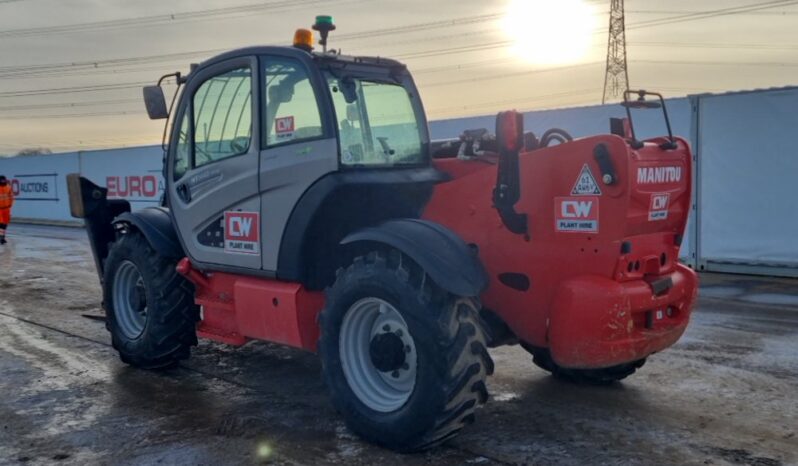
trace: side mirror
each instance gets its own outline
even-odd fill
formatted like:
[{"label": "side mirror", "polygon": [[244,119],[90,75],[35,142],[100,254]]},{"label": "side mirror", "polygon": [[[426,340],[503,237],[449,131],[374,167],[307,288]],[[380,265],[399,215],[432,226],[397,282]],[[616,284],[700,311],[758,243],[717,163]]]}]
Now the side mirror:
[{"label": "side mirror", "polygon": [[523,114],[513,110],[499,113],[497,117],[496,130],[496,134],[497,142],[500,153],[514,153],[520,151],[524,146]]},{"label": "side mirror", "polygon": [[163,119],[168,118],[169,114],[166,103],[163,91],[161,87],[157,85],[145,86],[143,89],[143,95],[145,104],[149,118],[154,120],[157,119]]}]

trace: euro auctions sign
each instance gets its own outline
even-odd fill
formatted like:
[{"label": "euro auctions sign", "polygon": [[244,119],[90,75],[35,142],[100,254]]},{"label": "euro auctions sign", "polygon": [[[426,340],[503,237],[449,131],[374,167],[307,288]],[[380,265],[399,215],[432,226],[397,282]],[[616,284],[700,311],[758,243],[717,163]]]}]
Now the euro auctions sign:
[{"label": "euro auctions sign", "polygon": [[158,202],[164,189],[160,177],[153,174],[145,175],[130,175],[122,176],[114,175],[106,177],[106,186],[108,190],[108,198],[113,199],[125,199],[130,201],[149,202]]},{"label": "euro auctions sign", "polygon": [[57,174],[20,174],[11,176],[11,187],[16,200],[25,201],[59,201],[58,195]]}]

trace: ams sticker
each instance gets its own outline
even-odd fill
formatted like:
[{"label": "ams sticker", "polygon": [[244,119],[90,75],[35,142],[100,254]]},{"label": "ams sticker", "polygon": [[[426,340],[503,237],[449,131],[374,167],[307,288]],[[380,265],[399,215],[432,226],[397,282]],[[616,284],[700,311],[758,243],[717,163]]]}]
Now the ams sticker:
[{"label": "ams sticker", "polygon": [[670,202],[670,193],[661,193],[659,194],[652,194],[651,196],[648,219],[650,221],[656,221],[667,220]]},{"label": "ams sticker", "polygon": [[233,253],[252,254],[259,254],[259,245],[260,241],[259,230],[259,214],[256,212],[224,212],[224,248],[225,252]]},{"label": "ams sticker", "polygon": [[602,194],[597,182],[588,165],[586,163],[582,169],[576,182],[571,192],[571,196],[593,196]]},{"label": "ams sticker", "polygon": [[555,228],[557,232],[580,233],[599,233],[599,197],[559,197],[555,199]]}]

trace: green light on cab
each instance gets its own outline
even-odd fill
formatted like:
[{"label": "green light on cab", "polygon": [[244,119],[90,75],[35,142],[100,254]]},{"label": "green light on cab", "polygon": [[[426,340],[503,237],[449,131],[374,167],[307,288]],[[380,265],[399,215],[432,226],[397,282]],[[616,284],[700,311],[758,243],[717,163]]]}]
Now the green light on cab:
[{"label": "green light on cab", "polygon": [[316,16],[316,25],[323,25],[321,24],[329,25],[333,25],[334,23],[333,21],[333,17],[328,15],[318,15],[320,16]]}]

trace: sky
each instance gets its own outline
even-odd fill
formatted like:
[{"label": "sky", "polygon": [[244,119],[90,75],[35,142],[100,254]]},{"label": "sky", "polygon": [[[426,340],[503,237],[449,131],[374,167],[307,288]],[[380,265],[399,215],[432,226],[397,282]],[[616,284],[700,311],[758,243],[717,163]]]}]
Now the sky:
[{"label": "sky", "polygon": [[[54,152],[159,144],[164,122],[148,120],[141,97],[141,87],[172,71],[188,71],[190,65],[228,49],[257,44],[290,45],[295,28],[310,26],[316,14],[333,14],[338,29],[331,34],[330,44],[347,54],[389,56],[405,62],[414,75],[430,120],[488,114],[513,108],[523,111],[600,104],[602,99],[610,0],[292,0],[0,0],[0,155],[13,155],[23,148],[44,147]],[[798,85],[798,1],[732,0],[626,0],[627,49],[631,87],[660,90],[667,96]],[[706,14],[713,11],[753,6],[758,9],[735,14]]]}]

